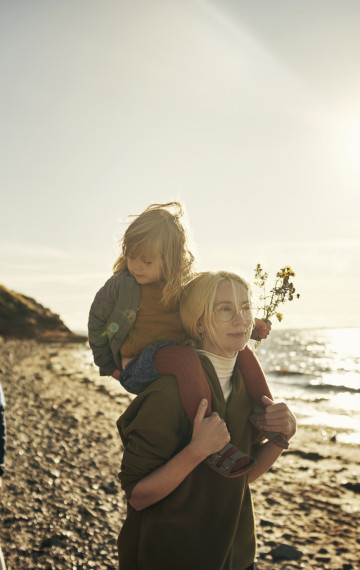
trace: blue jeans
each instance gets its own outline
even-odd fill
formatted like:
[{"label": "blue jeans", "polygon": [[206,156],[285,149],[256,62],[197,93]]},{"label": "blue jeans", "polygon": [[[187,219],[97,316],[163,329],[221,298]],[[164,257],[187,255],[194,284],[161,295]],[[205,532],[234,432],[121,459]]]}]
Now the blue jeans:
[{"label": "blue jeans", "polygon": [[147,346],[140,355],[131,360],[121,372],[119,378],[121,385],[129,392],[135,394],[139,394],[150,384],[160,376],[160,375],[155,368],[153,363],[155,352],[164,346],[175,345],[176,343],[168,341],[162,341]]}]

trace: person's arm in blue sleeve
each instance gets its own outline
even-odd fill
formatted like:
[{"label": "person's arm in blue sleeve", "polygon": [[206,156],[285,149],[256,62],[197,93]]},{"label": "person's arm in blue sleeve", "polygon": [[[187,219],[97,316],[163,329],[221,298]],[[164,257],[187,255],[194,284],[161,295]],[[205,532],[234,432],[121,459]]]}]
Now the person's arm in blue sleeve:
[{"label": "person's arm in blue sleeve", "polygon": [[4,472],[5,450],[5,437],[6,433],[5,428],[5,401],[3,393],[1,383],[0,386],[0,478]]}]

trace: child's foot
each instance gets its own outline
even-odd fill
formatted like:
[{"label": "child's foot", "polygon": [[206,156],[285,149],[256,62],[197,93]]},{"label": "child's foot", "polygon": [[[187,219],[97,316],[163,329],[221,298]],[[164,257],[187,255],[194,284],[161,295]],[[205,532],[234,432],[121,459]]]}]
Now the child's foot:
[{"label": "child's foot", "polygon": [[233,478],[245,475],[255,464],[254,460],[239,450],[229,442],[224,448],[208,457],[205,461],[206,465],[207,465],[221,475],[228,478]]}]

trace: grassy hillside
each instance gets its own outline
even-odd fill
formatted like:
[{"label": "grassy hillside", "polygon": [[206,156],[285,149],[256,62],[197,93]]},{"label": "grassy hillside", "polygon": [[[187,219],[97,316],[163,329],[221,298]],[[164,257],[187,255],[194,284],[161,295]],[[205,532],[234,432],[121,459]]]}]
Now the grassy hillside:
[{"label": "grassy hillside", "polygon": [[84,340],[83,338],[73,334],[63,322],[58,315],[53,312],[39,303],[34,299],[14,291],[9,290],[0,284],[0,336],[7,338],[29,339],[33,338],[41,340]]}]

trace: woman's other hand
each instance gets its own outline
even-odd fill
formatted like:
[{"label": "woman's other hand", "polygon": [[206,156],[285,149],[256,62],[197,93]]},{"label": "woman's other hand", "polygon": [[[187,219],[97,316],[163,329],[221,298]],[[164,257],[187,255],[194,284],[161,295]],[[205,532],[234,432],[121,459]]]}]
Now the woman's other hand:
[{"label": "woman's other hand", "polygon": [[259,417],[257,422],[257,426],[260,430],[274,432],[280,432],[286,435],[289,440],[296,432],[296,418],[288,407],[284,402],[276,403],[266,396],[262,396],[262,401],[266,407],[264,415]]},{"label": "woman's other hand", "polygon": [[[266,396],[262,396],[262,400],[265,406],[264,415],[260,416],[256,424],[261,431],[274,432],[282,432],[289,439],[296,433],[296,421],[295,417],[285,403],[276,403]],[[255,467],[249,471],[248,482],[252,483],[264,474],[275,462],[281,454],[283,450],[270,439],[262,445],[253,453],[253,457],[256,463]]]}]

